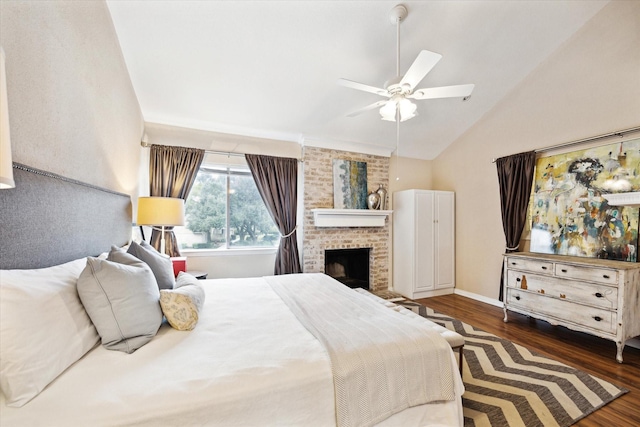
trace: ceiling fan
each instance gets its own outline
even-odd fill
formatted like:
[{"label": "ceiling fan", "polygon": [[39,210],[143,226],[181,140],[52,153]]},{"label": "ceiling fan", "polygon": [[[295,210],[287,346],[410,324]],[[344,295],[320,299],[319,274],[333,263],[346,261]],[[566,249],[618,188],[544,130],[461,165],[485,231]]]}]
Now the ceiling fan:
[{"label": "ceiling fan", "polygon": [[379,95],[389,99],[379,101],[347,114],[350,117],[378,108],[383,120],[404,122],[416,116],[417,106],[410,100],[419,100],[443,98],[461,97],[466,100],[470,95],[474,88],[473,84],[458,85],[419,89],[415,89],[420,82],[442,57],[442,55],[426,50],[422,50],[407,71],[404,76],[400,76],[400,22],[405,19],[408,14],[407,8],[400,3],[390,11],[390,19],[397,27],[397,34],[396,77],[385,83],[384,89],[345,79],[338,79],[338,85]]}]

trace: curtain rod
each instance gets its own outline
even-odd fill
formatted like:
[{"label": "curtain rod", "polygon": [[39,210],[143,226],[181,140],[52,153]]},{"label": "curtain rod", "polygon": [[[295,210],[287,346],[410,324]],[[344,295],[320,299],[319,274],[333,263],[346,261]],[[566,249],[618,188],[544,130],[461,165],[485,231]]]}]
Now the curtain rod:
[{"label": "curtain rod", "polygon": [[[640,126],[636,127],[618,131],[596,136],[574,141],[558,144],[537,149],[533,150],[536,153],[554,150],[557,149],[585,143],[607,138],[614,136],[618,136],[621,138],[625,136],[625,134],[636,133],[634,132],[640,131]],[[497,159],[493,158],[491,163],[495,163]]]},{"label": "curtain rod", "polygon": [[[203,150],[208,154],[214,154],[230,156],[244,157],[244,153],[230,152],[221,151],[209,150]],[[149,142],[141,141],[141,146],[146,148],[150,148],[152,144],[147,143]]]}]

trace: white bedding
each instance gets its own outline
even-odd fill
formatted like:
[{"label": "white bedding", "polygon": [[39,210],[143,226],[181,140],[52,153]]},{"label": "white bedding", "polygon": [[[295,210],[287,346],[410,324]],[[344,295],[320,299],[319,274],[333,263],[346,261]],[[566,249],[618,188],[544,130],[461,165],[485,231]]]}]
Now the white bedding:
[{"label": "white bedding", "polygon": [[[263,278],[202,281],[206,291],[205,304],[198,324],[192,332],[181,332],[164,325],[153,340],[131,355],[96,347],[54,381],[38,396],[21,408],[6,407],[3,396],[0,402],[0,426],[114,426],[118,425],[163,426],[213,425],[220,426],[335,426],[334,391],[329,357],[322,346],[298,321]],[[462,420],[461,393],[463,389],[454,360],[450,367],[455,374],[458,399],[448,402],[431,404],[410,408],[383,421],[379,426],[460,425]]]},{"label": "white bedding", "polygon": [[455,396],[453,376],[449,368],[451,348],[445,339],[434,330],[427,326],[422,318],[404,316],[350,289],[326,274],[280,275],[265,278],[299,320],[324,346],[330,357],[334,381],[337,425],[341,427],[358,426],[371,426],[406,408],[436,401],[453,400]]}]

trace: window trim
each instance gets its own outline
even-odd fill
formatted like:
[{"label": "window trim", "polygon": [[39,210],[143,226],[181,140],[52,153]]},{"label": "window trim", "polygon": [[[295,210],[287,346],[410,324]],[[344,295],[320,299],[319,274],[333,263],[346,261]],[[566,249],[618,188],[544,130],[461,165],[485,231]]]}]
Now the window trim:
[{"label": "window trim", "polygon": [[194,257],[212,257],[235,256],[258,255],[268,255],[277,253],[277,247],[233,247],[228,249],[223,248],[213,249],[181,249],[181,254],[185,256]]}]

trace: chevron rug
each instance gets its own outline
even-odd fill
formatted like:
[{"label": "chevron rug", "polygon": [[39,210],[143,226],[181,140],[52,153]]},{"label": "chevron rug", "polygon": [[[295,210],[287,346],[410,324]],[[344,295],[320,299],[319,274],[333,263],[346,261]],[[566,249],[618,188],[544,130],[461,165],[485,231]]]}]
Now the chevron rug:
[{"label": "chevron rug", "polygon": [[463,379],[466,391],[463,396],[465,426],[491,426],[496,427],[519,426],[529,427],[540,426],[569,426],[629,391],[534,352],[514,343],[478,329],[453,318],[443,315],[412,301],[405,300],[395,302],[442,326],[455,331],[465,337]]}]

